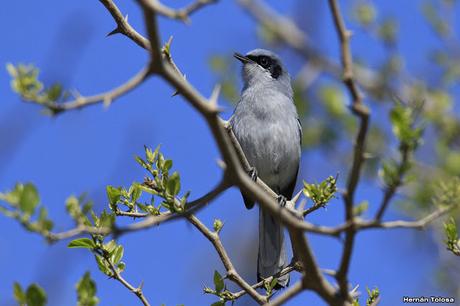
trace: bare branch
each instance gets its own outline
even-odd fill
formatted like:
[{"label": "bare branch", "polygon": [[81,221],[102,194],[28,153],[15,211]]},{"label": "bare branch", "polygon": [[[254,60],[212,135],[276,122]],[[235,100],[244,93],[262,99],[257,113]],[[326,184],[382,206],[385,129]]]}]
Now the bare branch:
[{"label": "bare branch", "polygon": [[[276,37],[302,57],[311,65],[313,70],[319,70],[335,78],[342,79],[342,68],[334,61],[326,57],[313,47],[313,43],[308,38],[308,34],[303,31],[290,19],[279,14],[268,6],[265,2],[258,0],[236,0],[258,23],[270,30]],[[360,84],[369,92],[378,92],[381,85],[377,72],[371,70],[365,67],[357,66],[355,69],[357,74],[357,78]]]},{"label": "bare branch", "polygon": [[395,194],[398,188],[403,182],[403,176],[405,172],[405,169],[409,160],[411,153],[409,149],[409,146],[405,145],[401,150],[401,160],[397,167],[397,177],[395,182],[389,186],[386,187],[382,201],[378,210],[375,216],[375,220],[381,220],[391,200]]},{"label": "bare branch", "polygon": [[102,254],[101,256],[108,264],[112,273],[112,277],[118,281],[125,287],[130,291],[137,296],[144,306],[150,306],[150,304],[144,295],[142,289],[142,285],[136,288],[123,278],[116,267],[114,265],[112,261]]},{"label": "bare branch", "polygon": [[160,15],[173,19],[180,20],[184,22],[189,22],[189,17],[191,15],[205,6],[216,2],[219,0],[197,0],[193,2],[187,6],[183,8],[177,9],[173,9],[163,4],[157,0],[152,0],[148,1],[145,1],[145,8],[155,12]]},{"label": "bare branch", "polygon": [[344,195],[345,211],[345,218],[351,225],[346,231],[345,243],[340,264],[336,278],[339,284],[342,296],[351,302],[348,292],[348,283],[347,276],[351,258],[356,231],[354,224],[353,206],[354,204],[354,196],[359,180],[364,159],[365,140],[369,123],[369,111],[366,106],[362,103],[362,97],[354,78],[353,71],[353,64],[349,40],[351,33],[347,30],[336,0],[329,0],[329,4],[340,43],[341,53],[341,58],[343,69],[343,82],[347,87],[352,99],[352,103],[351,108],[353,112],[360,120],[360,125],[354,146],[354,150],[352,166],[347,181],[347,188]]},{"label": "bare branch", "polygon": [[112,16],[117,24],[117,28],[108,34],[111,35],[118,33],[125,35],[133,41],[139,46],[145,49],[150,49],[150,44],[147,39],[140,34],[133,28],[131,26],[128,22],[127,17],[124,16],[116,5],[112,0],[99,0],[106,8]]},{"label": "bare branch", "polygon": [[408,229],[414,229],[423,230],[432,222],[458,207],[456,203],[455,205],[444,206],[439,208],[428,215],[418,220],[413,221],[399,220],[383,222],[376,220],[363,220],[356,217],[353,222],[349,221],[335,227],[318,226],[310,223],[304,222],[303,229],[305,231],[317,234],[337,237],[342,233],[346,231],[351,227],[354,227],[356,231],[371,229],[399,229],[403,228]]},{"label": "bare branch", "polygon": [[263,304],[267,302],[267,298],[259,293],[238,274],[219,237],[218,233],[210,231],[195,215],[191,214],[186,217],[190,222],[193,225],[212,243],[222,262],[227,272],[227,277],[234,282],[249,294],[254,300],[260,304]]},{"label": "bare branch", "polygon": [[[296,263],[292,263],[279,272],[276,276],[278,278],[285,275],[290,273],[295,270],[300,271],[301,271],[301,268],[298,262],[294,262]],[[270,283],[273,279],[275,276],[271,276],[251,286],[255,289],[263,287],[265,283],[266,282]],[[232,298],[237,299],[246,294],[248,293],[244,290],[242,290],[235,293],[232,293]]]},{"label": "bare branch", "polygon": [[151,7],[152,3],[158,3],[148,0],[136,0],[141,5],[144,16],[144,20],[150,44],[150,50],[149,48],[150,56],[150,67],[152,71],[156,73],[160,72],[163,68],[162,54],[161,49],[161,38],[158,29],[156,15],[157,11]]},{"label": "bare branch", "polygon": [[103,103],[105,105],[109,105],[116,99],[126,94],[134,89],[144,82],[149,76],[150,72],[148,68],[143,68],[133,77],[129,80],[123,84],[109,91],[99,94],[91,96],[78,96],[73,100],[61,103],[40,103],[36,101],[31,101],[25,100],[25,102],[36,104],[44,106],[55,113],[59,113],[64,111],[80,109],[84,107],[96,104]]}]

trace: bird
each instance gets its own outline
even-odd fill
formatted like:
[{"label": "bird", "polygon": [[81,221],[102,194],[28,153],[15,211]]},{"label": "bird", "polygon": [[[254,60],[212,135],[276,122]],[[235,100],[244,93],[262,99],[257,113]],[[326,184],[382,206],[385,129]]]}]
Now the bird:
[{"label": "bird", "polygon": [[[235,52],[233,56],[242,63],[242,76],[244,85],[239,100],[229,121],[232,129],[251,167],[250,175],[254,179],[258,177],[262,180],[274,191],[278,194],[278,203],[283,206],[292,196],[295,187],[300,164],[301,150],[302,128],[293,98],[293,92],[290,75],[281,61],[280,57],[271,51],[263,49],[255,49],[244,55]],[[259,207],[259,237],[257,267],[257,276],[258,282],[271,276],[277,276],[288,264],[284,238],[284,231],[280,222],[263,209]],[[276,290],[289,286],[289,273],[277,278]],[[251,209],[255,203],[247,194],[242,194],[246,208]]]}]

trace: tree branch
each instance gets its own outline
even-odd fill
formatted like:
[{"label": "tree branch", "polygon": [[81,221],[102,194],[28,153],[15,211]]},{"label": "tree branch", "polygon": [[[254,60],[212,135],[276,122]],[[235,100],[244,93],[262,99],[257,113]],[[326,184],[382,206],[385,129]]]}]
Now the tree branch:
[{"label": "tree branch", "polygon": [[191,15],[205,6],[216,2],[219,0],[197,0],[182,8],[178,9],[173,9],[163,4],[157,0],[151,0],[149,1],[144,1],[145,8],[153,12],[153,11],[160,15],[173,19],[179,20],[185,22],[189,22],[189,17]]},{"label": "tree branch", "polygon": [[227,272],[227,277],[234,282],[249,294],[254,300],[260,304],[263,304],[267,302],[267,298],[260,294],[239,275],[235,268],[222,243],[218,234],[218,233],[210,231],[195,215],[191,214],[186,217],[192,225],[193,225],[211,242],[219,256]]},{"label": "tree branch", "polygon": [[[301,271],[301,268],[298,262],[295,262],[290,264],[282,270],[276,276],[278,278],[290,273],[294,271],[294,270]],[[251,286],[251,287],[255,289],[263,287],[265,283],[266,282],[270,283],[273,279],[275,276],[271,276]],[[232,296],[235,300],[248,293],[243,288],[243,290],[233,293],[232,292]]]},{"label": "tree branch", "polygon": [[109,91],[99,94],[91,96],[78,96],[73,100],[61,103],[41,103],[34,101],[25,100],[26,102],[40,105],[44,106],[56,114],[65,111],[79,109],[88,106],[100,103],[104,103],[104,105],[109,105],[116,99],[126,94],[134,89],[144,82],[149,76],[150,72],[148,68],[144,68],[129,80],[123,84]]},{"label": "tree branch", "polygon": [[117,24],[116,28],[108,34],[108,36],[119,33],[124,35],[130,39],[134,42],[139,46],[145,49],[150,49],[150,44],[147,39],[137,32],[128,22],[127,14],[125,18],[120,10],[112,0],[99,0],[105,7],[110,13]]},{"label": "tree branch", "polygon": [[136,288],[123,278],[116,268],[111,260],[102,254],[99,255],[108,263],[112,273],[112,278],[116,279],[118,281],[125,287],[130,291],[137,296],[144,306],[150,306],[150,304],[147,299],[144,295],[142,289],[142,285]]},{"label": "tree branch", "polygon": [[[342,79],[342,68],[337,63],[326,57],[313,47],[313,43],[308,39],[308,34],[303,31],[290,19],[279,14],[268,6],[265,2],[258,0],[237,0],[241,7],[249,13],[258,23],[267,28],[274,33],[276,37],[302,57],[315,69],[319,70],[337,79]],[[382,86],[378,73],[365,67],[359,66],[355,67],[358,82],[369,92],[378,94]]]},{"label": "tree branch", "polygon": [[292,298],[301,292],[304,288],[301,280],[290,286],[283,292],[284,293],[274,300],[264,305],[269,306],[279,306],[285,303]]},{"label": "tree branch", "polygon": [[350,223],[350,227],[346,231],[344,247],[340,264],[336,278],[339,284],[341,295],[350,302],[352,300],[348,293],[348,282],[347,277],[351,259],[356,231],[354,224],[353,206],[354,204],[354,196],[359,180],[364,159],[365,140],[369,123],[369,110],[362,102],[362,97],[354,78],[353,71],[353,64],[349,40],[351,33],[347,30],[336,0],[329,0],[329,4],[332,14],[334,23],[340,42],[341,58],[343,69],[343,81],[347,88],[352,99],[352,103],[351,108],[353,112],[360,120],[360,125],[354,146],[354,150],[352,166],[347,179],[347,188],[344,194],[345,214],[345,219]]},{"label": "tree branch", "polygon": [[396,181],[391,184],[392,185],[386,187],[384,195],[382,201],[378,210],[375,216],[375,220],[381,220],[391,200],[394,196],[397,190],[401,185],[403,181],[403,178],[409,159],[411,153],[408,146],[404,145],[401,149],[401,160],[397,168],[397,177]]}]

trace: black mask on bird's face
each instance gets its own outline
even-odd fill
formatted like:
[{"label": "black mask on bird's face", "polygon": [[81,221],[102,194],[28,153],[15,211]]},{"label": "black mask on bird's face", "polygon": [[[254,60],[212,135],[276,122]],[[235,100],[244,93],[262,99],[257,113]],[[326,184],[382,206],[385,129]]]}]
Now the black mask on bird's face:
[{"label": "black mask on bird's face", "polygon": [[234,57],[242,62],[243,64],[252,63],[258,64],[261,67],[269,72],[272,78],[277,79],[283,72],[282,66],[280,65],[279,60],[275,57],[271,56],[268,54],[258,54],[255,52],[251,52],[246,55],[242,55],[238,53],[234,53]]}]

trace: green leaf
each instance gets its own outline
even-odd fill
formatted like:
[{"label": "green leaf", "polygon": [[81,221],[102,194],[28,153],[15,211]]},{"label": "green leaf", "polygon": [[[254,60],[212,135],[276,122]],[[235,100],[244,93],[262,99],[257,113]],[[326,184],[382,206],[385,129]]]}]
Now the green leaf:
[{"label": "green leaf", "polygon": [[152,151],[149,147],[145,146],[144,145],[146,157],[148,163],[153,164],[155,159],[155,157]]},{"label": "green leaf", "polygon": [[380,178],[383,182],[386,187],[396,186],[399,182],[399,177],[398,164],[393,160],[383,161],[382,167],[379,171],[378,174]]},{"label": "green leaf", "polygon": [[214,277],[214,283],[216,292],[219,293],[224,289],[224,281],[222,277],[217,270],[215,270]]},{"label": "green leaf", "polygon": [[120,273],[124,271],[126,267],[126,264],[124,262],[120,262],[117,264],[118,272]]},{"label": "green leaf", "polygon": [[278,281],[278,279],[274,277],[271,282],[270,284],[270,288],[272,289],[277,285]]},{"label": "green leaf", "polygon": [[115,214],[111,213],[109,213],[104,209],[101,214],[99,218],[99,225],[95,225],[98,227],[105,227],[109,228],[113,226],[113,224],[115,221]]},{"label": "green leaf", "polygon": [[345,114],[347,110],[345,106],[345,97],[340,87],[334,86],[324,86],[320,88],[320,98],[324,105],[327,111],[332,117],[337,118],[341,117]]},{"label": "green leaf", "polygon": [[6,69],[8,73],[9,73],[12,78],[16,78],[17,76],[17,71],[16,67],[12,64],[11,63],[7,63],[6,65]]},{"label": "green leaf", "polygon": [[47,301],[47,297],[45,292],[41,287],[36,284],[31,284],[28,288],[26,292],[26,302],[28,306],[42,306],[46,305]]},{"label": "green leaf", "polygon": [[369,306],[373,304],[378,298],[380,294],[378,287],[371,290],[370,289],[366,287],[367,293],[368,293],[368,297],[366,301],[366,305]]},{"label": "green leaf", "polygon": [[203,292],[207,294],[215,294],[215,290],[212,289],[206,286],[206,287],[203,288]]},{"label": "green leaf", "polygon": [[17,207],[19,204],[20,198],[23,191],[24,185],[19,183],[17,183],[12,191],[5,193],[0,193],[0,200],[6,201],[7,202],[14,207]]},{"label": "green leaf", "polygon": [[116,265],[122,258],[123,257],[124,249],[122,245],[118,245],[113,253],[111,257],[112,262]]},{"label": "green leaf", "polygon": [[367,3],[360,3],[356,9],[356,19],[364,26],[368,26],[374,22],[376,18],[377,13],[375,7],[369,3],[365,2]]},{"label": "green leaf", "polygon": [[63,89],[61,85],[59,84],[53,84],[51,87],[46,90],[46,93],[45,93],[49,101],[55,102],[60,99],[63,93]]},{"label": "green leaf", "polygon": [[416,149],[418,145],[422,143],[422,136],[424,131],[424,127],[415,127],[416,116],[416,112],[411,108],[402,104],[401,102],[397,102],[393,108],[390,113],[390,118],[392,125],[393,132],[402,145],[400,146],[406,146],[412,151]]},{"label": "green leaf", "polygon": [[460,256],[460,243],[456,224],[454,219],[450,218],[447,222],[444,223],[444,228],[445,238],[446,236],[445,242],[447,249],[457,256]]},{"label": "green leaf", "polygon": [[26,296],[22,288],[19,283],[15,282],[14,285],[14,297],[18,304],[25,304],[26,302]]},{"label": "green leaf", "polygon": [[72,241],[68,244],[68,248],[87,248],[92,249],[96,247],[96,246],[93,240],[88,238],[80,238]]},{"label": "green leaf", "polygon": [[169,159],[167,159],[164,164],[164,168],[169,171],[172,167],[173,165],[173,161]]},{"label": "green leaf", "polygon": [[219,233],[223,226],[223,222],[219,219],[215,219],[213,223],[213,228],[216,233]]},{"label": "green leaf", "polygon": [[142,189],[141,189],[139,184],[137,183],[133,183],[130,189],[131,193],[130,191],[131,197],[131,201],[134,203],[139,199],[142,193]]},{"label": "green leaf", "polygon": [[108,276],[112,276],[112,273],[110,269],[104,259],[99,255],[95,255],[95,257],[99,270],[103,273]]},{"label": "green leaf", "polygon": [[45,230],[46,231],[50,231],[53,227],[53,222],[46,216],[48,216],[47,209],[44,207],[40,207],[40,210],[38,219],[38,223],[41,229]]},{"label": "green leaf", "polygon": [[77,295],[77,306],[94,306],[99,304],[99,300],[96,296],[97,289],[96,287],[96,283],[92,280],[89,272],[86,272],[76,285]]},{"label": "green leaf", "polygon": [[362,214],[368,210],[369,205],[368,201],[363,201],[353,207],[353,215],[356,216],[361,216]]},{"label": "green leaf", "polygon": [[225,301],[221,301],[223,300],[215,302],[212,304],[210,305],[212,306],[224,306],[225,305]]},{"label": "green leaf", "polygon": [[137,156],[135,156],[135,160],[144,168],[147,169],[149,168],[149,164],[144,161],[141,157]]},{"label": "green leaf", "polygon": [[331,199],[335,197],[335,194],[337,190],[337,179],[330,175],[328,178],[319,184],[310,184],[304,181],[304,187],[303,192],[305,196],[309,198],[313,201],[315,206],[319,206],[324,207]]},{"label": "green leaf", "polygon": [[33,184],[28,183],[24,185],[19,201],[19,207],[24,213],[28,215],[32,215],[34,212],[36,207],[39,203],[40,199],[39,198],[38,192],[36,188]]},{"label": "green leaf", "polygon": [[102,248],[110,254],[112,254],[115,250],[117,246],[117,245],[116,241],[112,239],[108,243],[104,244],[104,247]]},{"label": "green leaf", "polygon": [[121,188],[119,187],[117,188],[109,185],[109,186],[106,187],[106,190],[109,201],[111,207],[115,207],[117,203],[120,199],[121,195]]},{"label": "green leaf", "polygon": [[180,184],[180,177],[178,173],[179,172],[174,172],[171,176],[168,181],[167,188],[167,192],[171,195],[176,196],[179,192],[181,187]]}]

